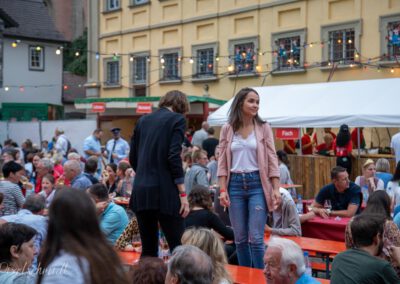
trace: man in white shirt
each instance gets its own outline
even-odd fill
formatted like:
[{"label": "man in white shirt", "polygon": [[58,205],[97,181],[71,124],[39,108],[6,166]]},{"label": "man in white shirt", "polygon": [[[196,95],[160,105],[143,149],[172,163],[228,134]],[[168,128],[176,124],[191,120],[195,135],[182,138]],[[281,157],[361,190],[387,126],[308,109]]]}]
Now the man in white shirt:
[{"label": "man in white shirt", "polygon": [[396,165],[399,162],[400,158],[400,132],[399,132],[392,137],[390,146],[392,149],[392,153],[396,154],[395,155],[396,161]]},{"label": "man in white shirt", "polygon": [[207,131],[209,127],[209,124],[205,121],[203,121],[202,124],[202,128],[194,133],[191,143],[195,146],[199,146],[201,149],[203,141],[207,139],[208,137],[208,133]]},{"label": "man in white shirt", "polygon": [[67,138],[64,134],[64,131],[62,130],[57,129],[55,130],[55,134],[56,140],[55,149],[60,153],[66,158],[70,146],[68,146],[69,142]]}]

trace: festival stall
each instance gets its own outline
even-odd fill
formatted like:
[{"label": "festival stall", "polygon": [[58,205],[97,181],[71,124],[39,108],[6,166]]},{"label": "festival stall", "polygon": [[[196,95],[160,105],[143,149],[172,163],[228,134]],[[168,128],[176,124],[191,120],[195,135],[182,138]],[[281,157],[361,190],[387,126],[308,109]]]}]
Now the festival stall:
[{"label": "festival stall", "polygon": [[[270,123],[273,128],[293,128],[312,127],[317,128],[338,127],[342,124],[346,124],[350,127],[400,127],[400,97],[396,91],[400,85],[400,77],[391,79],[384,79],[320,83],[255,87],[260,96],[260,104],[259,115]],[[330,182],[330,169],[336,165],[336,158],[310,155],[304,156],[288,155],[291,163],[291,173],[293,181],[303,185],[303,193],[306,198],[313,198],[322,186]],[[221,126],[227,122],[228,112],[234,98],[232,98],[208,117],[209,124],[213,126]],[[391,155],[357,155],[353,162],[353,172],[352,179],[361,172],[359,168],[363,161],[368,158],[376,159],[382,157],[388,158],[394,170],[394,160]]]}]

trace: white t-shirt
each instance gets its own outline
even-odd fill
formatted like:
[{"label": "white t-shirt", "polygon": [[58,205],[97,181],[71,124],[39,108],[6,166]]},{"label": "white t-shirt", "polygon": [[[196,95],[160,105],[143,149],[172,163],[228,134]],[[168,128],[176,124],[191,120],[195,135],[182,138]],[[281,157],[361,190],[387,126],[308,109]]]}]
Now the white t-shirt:
[{"label": "white t-shirt", "polygon": [[390,147],[394,149],[396,161],[396,165],[399,162],[400,158],[400,132],[399,132],[392,137]]},{"label": "white t-shirt", "polygon": [[259,170],[257,159],[257,144],[255,135],[254,131],[244,140],[240,134],[234,134],[233,139],[231,146],[232,158],[232,163],[231,172],[238,172],[242,173],[243,172],[247,173],[257,171]]},{"label": "white t-shirt", "polygon": [[394,199],[395,203],[395,207],[399,205],[400,205],[400,186],[398,181],[389,181],[387,185],[386,191],[390,197]]}]

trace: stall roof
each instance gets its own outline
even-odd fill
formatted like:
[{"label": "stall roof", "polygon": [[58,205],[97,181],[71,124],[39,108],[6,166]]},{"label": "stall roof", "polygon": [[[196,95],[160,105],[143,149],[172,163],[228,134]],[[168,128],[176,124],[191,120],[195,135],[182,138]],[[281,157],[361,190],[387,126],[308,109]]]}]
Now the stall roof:
[{"label": "stall roof", "polygon": [[[259,115],[270,123],[272,127],[338,127],[342,124],[347,124],[351,127],[400,127],[400,78],[385,79],[350,81],[306,84],[284,85],[265,87],[253,87],[260,94],[260,104]],[[227,122],[228,114],[233,98],[208,117],[209,125],[220,126]]]}]

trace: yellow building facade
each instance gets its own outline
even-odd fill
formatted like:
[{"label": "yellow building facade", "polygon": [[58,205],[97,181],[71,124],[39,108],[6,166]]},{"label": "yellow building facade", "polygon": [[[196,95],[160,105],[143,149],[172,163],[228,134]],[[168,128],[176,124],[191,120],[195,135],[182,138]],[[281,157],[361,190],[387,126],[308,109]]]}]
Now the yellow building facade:
[{"label": "yellow building facade", "polygon": [[[160,97],[169,90],[178,89],[191,96],[228,100],[243,87],[351,80],[358,80],[399,77],[400,71],[397,61],[400,57],[400,0],[107,0],[91,0],[89,4],[89,68],[86,99],[76,101],[76,107],[89,109],[92,102],[105,101],[107,105],[104,116],[132,116],[135,112],[125,110],[148,97]],[[210,108],[216,108],[221,101],[210,101]],[[201,114],[204,108],[194,106],[193,111]]]}]

